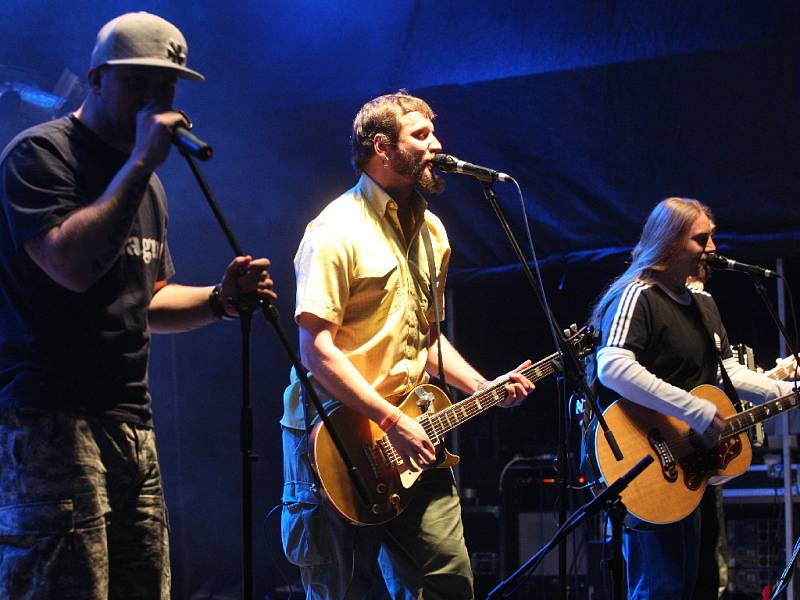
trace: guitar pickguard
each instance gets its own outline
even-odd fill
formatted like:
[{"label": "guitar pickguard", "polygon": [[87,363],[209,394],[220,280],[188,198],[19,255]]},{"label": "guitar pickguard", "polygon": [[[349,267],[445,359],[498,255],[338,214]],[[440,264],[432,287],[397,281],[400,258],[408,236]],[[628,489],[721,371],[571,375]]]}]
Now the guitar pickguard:
[{"label": "guitar pickguard", "polygon": [[742,450],[742,441],[738,435],[722,441],[719,446],[718,456],[719,464],[722,469],[726,468],[730,462],[741,454]]},{"label": "guitar pickguard", "polygon": [[684,484],[687,488],[693,491],[699,490],[706,480],[708,472],[719,468],[719,454],[714,450],[702,448],[679,460],[679,464],[682,466]]}]

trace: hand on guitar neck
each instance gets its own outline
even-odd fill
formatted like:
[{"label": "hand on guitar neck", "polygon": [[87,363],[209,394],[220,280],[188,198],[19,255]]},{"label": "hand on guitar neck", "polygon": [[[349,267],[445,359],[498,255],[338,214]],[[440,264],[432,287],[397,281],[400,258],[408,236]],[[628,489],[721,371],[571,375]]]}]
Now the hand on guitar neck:
[{"label": "hand on guitar neck", "polygon": [[506,389],[506,397],[497,404],[504,408],[514,407],[520,405],[529,394],[535,389],[535,385],[526,377],[521,372],[533,364],[531,360],[526,360],[513,370],[508,373],[482,385],[489,388],[506,380],[505,391]]}]

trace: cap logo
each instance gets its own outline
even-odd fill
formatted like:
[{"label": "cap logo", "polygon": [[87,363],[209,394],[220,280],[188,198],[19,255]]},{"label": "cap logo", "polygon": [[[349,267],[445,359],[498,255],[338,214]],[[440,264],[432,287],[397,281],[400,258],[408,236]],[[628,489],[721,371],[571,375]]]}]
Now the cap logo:
[{"label": "cap logo", "polygon": [[183,66],[186,61],[186,53],[182,45],[170,39],[167,44],[166,55],[167,59],[174,63]]}]

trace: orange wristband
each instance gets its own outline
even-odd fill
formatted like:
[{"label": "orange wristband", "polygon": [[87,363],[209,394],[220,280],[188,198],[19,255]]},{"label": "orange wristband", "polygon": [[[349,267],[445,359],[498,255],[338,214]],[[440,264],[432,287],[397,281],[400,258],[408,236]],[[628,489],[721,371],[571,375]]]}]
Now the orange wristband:
[{"label": "orange wristband", "polygon": [[397,423],[400,419],[403,414],[399,407],[396,407],[394,411],[387,416],[380,422],[379,427],[387,434]]}]

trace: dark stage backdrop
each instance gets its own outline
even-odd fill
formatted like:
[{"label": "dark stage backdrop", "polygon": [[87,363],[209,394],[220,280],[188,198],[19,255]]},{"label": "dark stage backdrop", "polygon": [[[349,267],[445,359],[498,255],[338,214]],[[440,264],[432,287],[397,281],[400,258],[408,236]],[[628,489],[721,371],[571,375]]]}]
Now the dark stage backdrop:
[{"label": "dark stage backdrop", "polygon": [[[5,0],[0,8],[0,83],[22,79],[50,91],[65,67],[83,77],[96,30],[110,18],[128,10],[154,11],[180,25],[190,43],[190,65],[207,75],[207,83],[181,83],[177,105],[192,115],[198,133],[214,144],[215,159],[203,167],[245,249],[272,258],[283,326],[294,341],[292,257],[306,222],[353,181],[348,145],[350,121],[361,104],[375,95],[405,87],[429,100],[439,115],[436,126],[446,152],[511,173],[520,180],[548,295],[560,323],[583,322],[593,299],[622,267],[649,208],[666,195],[693,196],[709,204],[716,214],[720,250],[737,258],[768,264],[783,255],[792,282],[797,282],[800,212],[798,176],[799,8],[795,2],[582,2],[372,1],[168,2]],[[236,324],[222,323],[202,331],[155,339],[150,373],[173,532],[176,599],[235,593],[239,575],[239,344]],[[449,313],[460,349],[488,376],[505,371],[526,357],[537,358],[552,352],[543,317],[475,180],[450,176],[448,191],[430,202],[448,228],[454,250]],[[263,521],[268,509],[279,501],[281,476],[278,420],[288,366],[270,328],[259,320],[253,333],[256,428],[256,583],[259,597],[281,584],[267,552],[279,552],[278,520]],[[553,383],[545,383],[523,408],[492,413],[464,428],[462,480],[487,501],[495,499],[499,470],[511,456],[553,453],[557,399]],[[218,279],[231,254],[180,157],[175,153],[160,170],[170,197],[170,244],[181,283],[211,283]],[[745,276],[724,273],[712,281],[732,339],[751,343],[765,364],[777,355],[776,335]],[[43,117],[3,97],[1,136]],[[523,236],[521,212],[512,187],[501,183],[496,189],[518,235]]]}]

